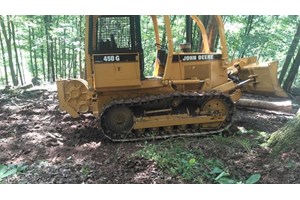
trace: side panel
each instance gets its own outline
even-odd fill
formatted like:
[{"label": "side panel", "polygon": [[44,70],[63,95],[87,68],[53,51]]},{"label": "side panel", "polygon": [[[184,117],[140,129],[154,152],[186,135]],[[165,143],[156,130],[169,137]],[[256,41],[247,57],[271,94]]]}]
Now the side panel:
[{"label": "side panel", "polygon": [[119,87],[124,87],[139,86],[141,85],[140,76],[140,65],[138,60],[139,56],[135,53],[136,54],[120,54],[98,55],[94,55],[94,61],[93,66],[95,86],[96,89],[106,88]]},{"label": "side panel", "polygon": [[[209,80],[210,85],[205,88],[210,89],[217,86],[218,86],[227,82],[227,70],[222,67],[222,65],[221,61],[215,60],[214,61],[208,62],[207,61],[201,62],[195,62],[194,64],[190,63],[181,63],[183,67],[183,79],[185,80],[194,79],[205,80]],[[190,90],[194,87],[190,86],[186,86],[186,90]]]},{"label": "side panel", "polygon": [[170,80],[193,80],[206,81],[202,88],[200,83],[194,84],[177,85],[177,89],[185,91],[193,91],[200,90],[201,88],[205,91],[223,84],[227,83],[228,79],[227,72],[226,68],[223,67],[221,58],[221,54],[213,54],[191,53],[177,53],[173,55],[172,64],[169,71],[171,73],[166,76],[170,77]]},{"label": "side panel", "polygon": [[215,61],[211,62],[211,76],[212,88],[223,84],[226,83],[227,83],[228,79],[227,70],[223,67],[222,62],[221,60],[217,60],[219,61]]}]

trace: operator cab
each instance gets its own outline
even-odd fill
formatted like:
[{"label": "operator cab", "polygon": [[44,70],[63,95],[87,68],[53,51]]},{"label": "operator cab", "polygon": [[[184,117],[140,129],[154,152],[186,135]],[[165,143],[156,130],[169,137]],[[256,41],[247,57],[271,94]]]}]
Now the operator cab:
[{"label": "operator cab", "polygon": [[135,62],[139,62],[140,74],[141,79],[143,76],[144,63],[143,52],[141,41],[140,20],[140,16],[136,15],[131,16],[89,16],[89,42],[88,49],[90,55],[100,55],[94,57],[95,62],[102,63],[113,63],[117,62],[122,63]]}]

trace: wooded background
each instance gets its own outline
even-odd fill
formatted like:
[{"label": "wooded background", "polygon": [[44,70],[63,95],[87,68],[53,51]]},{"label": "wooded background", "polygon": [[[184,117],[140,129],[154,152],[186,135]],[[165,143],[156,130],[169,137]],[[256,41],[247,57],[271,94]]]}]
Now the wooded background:
[{"label": "wooded background", "polygon": [[[85,78],[84,69],[85,62],[84,57],[84,42],[85,20],[84,16],[73,16],[64,15],[56,16],[52,15],[18,16],[6,15],[8,16],[0,16],[0,85],[12,85],[16,86],[30,83],[34,77],[41,79],[44,82],[53,82],[59,78]],[[292,15],[287,16],[267,15],[245,15],[243,16],[232,15],[228,16],[223,16],[230,59],[244,57],[257,56],[260,61],[264,61],[279,60],[279,69],[278,78],[284,89],[288,92],[293,88],[300,88],[300,80],[298,73],[300,62],[300,47],[299,43],[300,35],[300,17]],[[191,42],[193,50],[197,50],[202,48],[201,34],[194,24],[185,15],[173,15],[171,19],[175,51],[179,50],[179,43]],[[145,58],[145,71],[146,75],[152,75],[153,65],[155,57],[155,40],[152,22],[150,16],[142,16],[141,20],[142,40]],[[219,47],[218,31],[216,27],[216,23],[212,16],[199,16],[203,21],[207,29],[212,51],[218,51]],[[166,36],[162,28],[161,41],[164,43]],[[159,24],[163,28],[162,18],[159,18]],[[193,34],[186,34],[189,32]]]}]

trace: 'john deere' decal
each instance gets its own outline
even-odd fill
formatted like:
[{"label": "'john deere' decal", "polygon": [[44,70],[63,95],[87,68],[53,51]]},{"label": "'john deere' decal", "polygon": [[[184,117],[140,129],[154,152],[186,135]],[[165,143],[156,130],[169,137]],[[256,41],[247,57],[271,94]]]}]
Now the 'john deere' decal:
[{"label": "'john deere' decal", "polygon": [[189,54],[187,55],[175,55],[173,56],[173,60],[171,61],[175,62],[179,62],[179,60],[183,62],[194,61],[199,61],[216,60],[220,60],[222,58],[222,54]]}]

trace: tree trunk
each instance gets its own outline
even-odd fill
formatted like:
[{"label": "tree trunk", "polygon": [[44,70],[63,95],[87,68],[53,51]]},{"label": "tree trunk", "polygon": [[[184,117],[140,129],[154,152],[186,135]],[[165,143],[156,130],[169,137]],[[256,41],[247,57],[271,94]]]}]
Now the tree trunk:
[{"label": "tree trunk", "polygon": [[[161,40],[161,44],[164,45],[167,43],[167,39],[166,30],[164,29]],[[171,17],[170,20],[170,26],[172,27],[173,26],[176,19],[176,15],[175,15]]]},{"label": "tree trunk", "polygon": [[292,84],[293,84],[295,78],[298,73],[300,62],[300,48],[299,48],[296,56],[293,62],[287,77],[283,85],[283,89],[288,92],[290,92]]},{"label": "tree trunk", "polygon": [[218,38],[218,28],[217,23],[213,16],[210,16],[208,23],[206,27],[206,28],[208,35],[208,39],[210,50],[211,52],[215,52],[216,50],[216,45]]},{"label": "tree trunk", "polygon": [[24,83],[23,78],[21,70],[20,65],[17,47],[16,43],[15,32],[15,27],[13,21],[11,21],[12,35],[13,44],[15,56],[16,64],[16,68],[18,74],[19,72],[19,78],[22,86]]},{"label": "tree trunk", "polygon": [[[64,28],[63,35],[62,53],[61,57],[62,61],[62,78],[66,78],[67,76],[67,52],[66,41],[65,39],[67,35],[66,30],[66,28]],[[64,23],[66,23],[67,17],[68,16],[64,15]]]},{"label": "tree trunk", "polygon": [[[33,52],[34,67],[34,77],[38,78],[39,74],[38,76],[38,68],[37,61],[37,57],[36,53],[37,55],[36,47],[33,47],[31,51]],[[35,33],[33,27],[32,30],[32,40],[35,41]]]},{"label": "tree trunk", "polygon": [[78,36],[80,37],[78,37],[80,42],[79,45],[80,49],[79,47],[79,60],[78,64],[79,62],[80,78],[84,78],[85,76],[84,71],[82,65],[82,52],[81,50],[83,42],[82,37],[83,39],[82,34],[83,36],[82,29],[83,29],[82,26],[83,16],[80,16],[79,21],[79,32]]},{"label": "tree trunk", "polygon": [[51,41],[50,49],[51,47],[50,51],[51,67],[52,80],[50,81],[55,82],[55,73],[54,58],[54,45],[52,40],[52,36],[50,36],[52,43]]},{"label": "tree trunk", "polygon": [[[185,19],[186,25],[185,30],[186,28],[186,42],[191,44],[192,46],[192,20],[190,16],[188,15],[186,15]],[[190,47],[193,48],[193,46]]]},{"label": "tree trunk", "polygon": [[59,72],[58,67],[58,57],[57,48],[58,50],[57,45],[57,39],[55,39],[54,42],[54,59],[55,63],[54,61],[55,65],[55,72],[56,72],[54,77],[54,81],[53,79],[54,82],[57,78],[58,72]]},{"label": "tree trunk", "polygon": [[31,69],[31,72],[34,77],[35,72],[34,74],[34,66],[33,61],[32,48],[33,44],[32,46],[33,41],[32,43],[33,39],[32,41],[32,27],[29,27],[28,30],[28,38],[29,48],[30,64],[29,68]]},{"label": "tree trunk", "polygon": [[[217,24],[213,16],[209,15],[203,15],[205,16],[201,16],[200,18],[203,23],[203,24],[206,29],[208,35],[208,41],[210,49],[210,51],[215,52],[217,42],[218,38],[218,31]],[[193,26],[195,27],[193,28],[197,30],[198,36],[197,42],[197,46],[196,50],[200,52],[203,48],[203,41],[202,34],[198,27],[199,26]],[[194,34],[195,34],[195,30],[194,30]]]},{"label": "tree trunk", "polygon": [[57,54],[58,58],[57,57],[58,61],[58,71],[56,73],[57,76],[59,76],[59,78],[62,78],[62,66],[61,53],[62,49],[61,51],[61,39],[58,39],[58,56]]},{"label": "tree trunk", "polygon": [[283,82],[283,80],[287,72],[289,66],[294,55],[299,42],[300,36],[300,21],[297,26],[297,29],[291,44],[287,53],[287,55],[284,63],[280,74],[279,79],[280,84],[284,83]]},{"label": "tree trunk", "polygon": [[[26,79],[24,70],[23,59],[22,51],[21,50],[19,51],[20,57],[20,65],[22,73],[22,75],[24,78],[24,84],[26,84]],[[18,46],[20,46],[19,42],[18,41]]]},{"label": "tree trunk", "polygon": [[41,51],[41,55],[42,65],[43,79],[45,82],[46,80],[46,75],[45,66],[44,51],[44,45],[41,45],[40,49]]},{"label": "tree trunk", "polygon": [[44,17],[45,30],[46,40],[46,47],[47,63],[47,81],[51,82],[50,81],[51,65],[52,65],[51,62],[51,58],[50,41],[49,30],[50,22],[49,17],[50,16],[46,15]]},{"label": "tree trunk", "polygon": [[253,25],[254,15],[249,15],[247,18],[247,23],[244,35],[247,36],[249,35],[251,30],[252,30]]},{"label": "tree trunk", "polygon": [[243,98],[239,100],[236,105],[238,106],[245,107],[251,107],[264,109],[269,110],[274,110],[279,111],[288,112],[288,113],[292,111],[292,104],[290,100],[279,102],[261,101],[262,100],[247,99]]},{"label": "tree trunk", "polygon": [[[196,51],[201,51],[203,48],[203,41],[202,34],[198,27],[199,26],[195,26],[195,28],[199,31],[197,32],[198,34],[198,38],[199,38],[197,42],[197,47]],[[207,28],[208,22],[209,24],[210,16],[208,15],[202,15],[204,16],[200,16],[200,20],[202,21],[205,28]]]},{"label": "tree trunk", "polygon": [[7,68],[6,64],[5,53],[4,46],[2,40],[2,35],[0,30],[0,41],[2,56],[3,63],[5,75],[5,84],[8,85],[8,79]]},{"label": "tree trunk", "polygon": [[34,75],[35,77],[39,77],[38,72],[37,57],[37,53],[36,49],[33,49],[33,52],[34,66],[35,71],[34,69],[35,72]]},{"label": "tree trunk", "polygon": [[[58,61],[59,63],[58,56],[59,51],[58,42],[59,44],[58,40],[60,39],[56,38],[54,39],[53,54],[54,63],[55,71],[54,69],[55,73],[53,76],[54,79],[52,80],[55,81],[58,77],[59,72],[60,72],[58,68],[59,64]],[[60,16],[56,17],[56,27],[59,27],[60,20],[59,22],[60,17],[58,17]]]},{"label": "tree trunk", "polygon": [[286,123],[286,125],[277,131],[273,133],[267,142],[267,146],[271,147],[272,149],[272,154],[276,156],[283,153],[289,152],[300,153],[299,145],[300,143],[300,109],[299,109],[295,117]]},{"label": "tree trunk", "polygon": [[198,46],[199,42],[198,40],[200,40],[199,34],[199,30],[195,22],[194,25],[192,28],[192,42],[191,40],[192,51],[199,51],[197,50],[201,47]]},{"label": "tree trunk", "polygon": [[71,48],[73,49],[72,52],[72,64],[73,74],[73,78],[76,78],[77,74],[77,63],[76,62],[77,58],[76,60],[77,55],[76,57],[75,47]]},{"label": "tree trunk", "polygon": [[[248,15],[247,20],[247,22],[245,30],[243,37],[244,39],[248,40],[248,38],[253,27],[254,17],[256,16],[252,15]],[[245,55],[247,49],[249,45],[249,43],[244,44],[246,45],[242,45],[240,46],[244,46],[244,47],[239,56],[239,58],[243,58]]]},{"label": "tree trunk", "polygon": [[66,55],[66,60],[68,61],[67,66],[68,71],[68,75],[67,76],[69,80],[71,77],[71,67],[72,69],[71,62],[71,48],[68,48],[68,51]]},{"label": "tree trunk", "polygon": [[5,85],[4,79],[2,77],[2,71],[0,67],[0,79],[2,83],[2,85]]},{"label": "tree trunk", "polygon": [[2,30],[3,35],[6,43],[6,45],[8,56],[9,66],[11,74],[12,82],[13,80],[13,85],[16,86],[18,85],[18,82],[17,75],[16,75],[13,63],[13,59],[11,46],[11,31],[10,22],[10,18],[11,17],[7,16],[7,31],[6,29],[4,21],[4,20],[1,15],[0,18],[0,22]]}]

